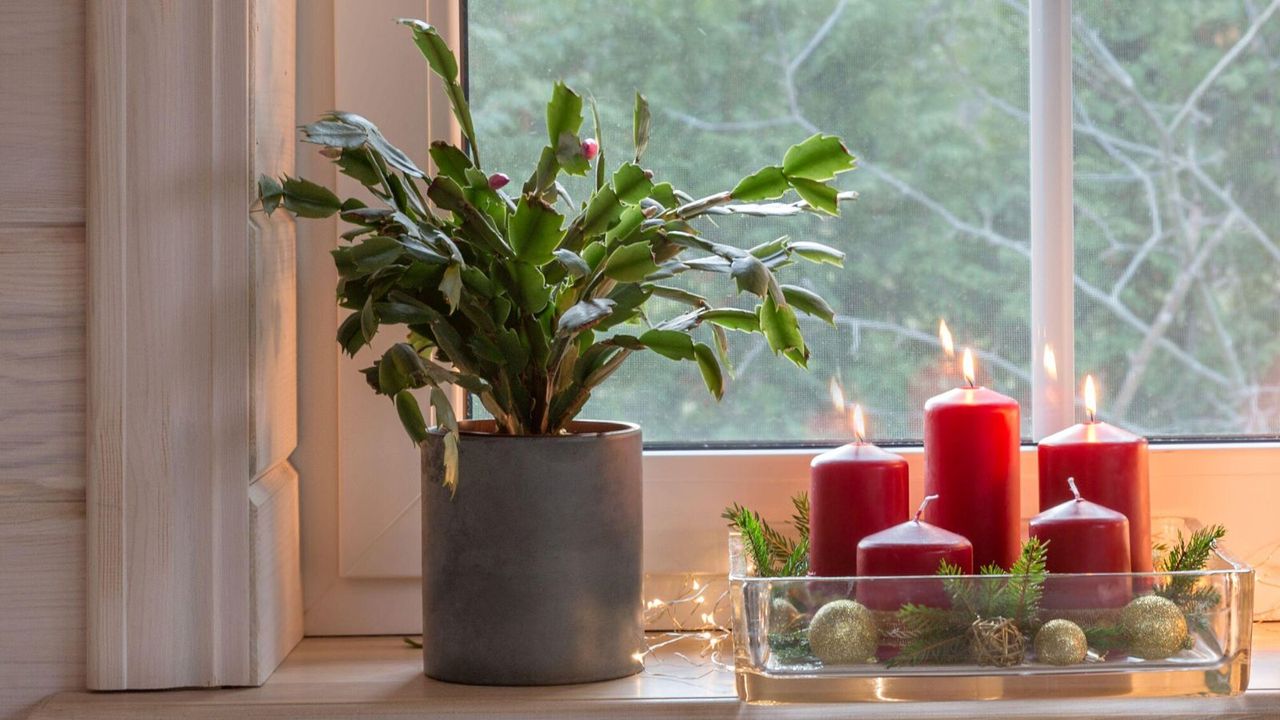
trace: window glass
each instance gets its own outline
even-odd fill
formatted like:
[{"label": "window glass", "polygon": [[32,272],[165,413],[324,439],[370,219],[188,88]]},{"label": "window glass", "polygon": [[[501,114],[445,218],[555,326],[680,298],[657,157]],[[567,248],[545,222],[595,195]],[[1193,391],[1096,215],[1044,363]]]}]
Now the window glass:
[{"label": "window glass", "polygon": [[[860,169],[841,178],[841,185],[862,195],[839,220],[722,221],[706,233],[745,248],[782,234],[831,244],[849,253],[845,270],[807,264],[782,270],[785,278],[819,291],[839,312],[835,328],[808,318],[803,326],[813,353],[808,373],[771,354],[761,338],[732,336],[735,376],[719,404],[707,395],[696,366],[641,353],[595,393],[583,416],[640,422],[650,443],[826,443],[849,436],[842,415],[833,411],[828,382],[839,378],[849,399],[866,405],[874,438],[919,441],[924,400],[959,381],[936,341],[938,321],[945,317],[959,344],[980,350],[980,381],[1022,401],[1025,434],[1029,435],[1029,319],[1027,67],[1027,13],[1015,3],[930,1],[775,2],[728,0],[626,2],[473,0],[467,6],[469,89],[484,158],[519,182],[530,173],[544,139],[545,104],[553,81],[562,79],[599,103],[604,151],[615,160],[630,152],[632,93],[643,91],[653,108],[655,128],[643,164],[695,196],[731,188],[741,176],[780,159],[788,146],[818,131],[841,135],[859,159]],[[695,290],[734,303],[731,285],[706,282]],[[588,194],[585,183],[568,183],[569,193],[579,202]],[[652,306],[655,318],[679,312],[660,303]]]},{"label": "window glass", "polygon": [[1274,4],[1218,0],[1170,3],[1157,0],[1077,0],[1074,7],[1076,331],[1077,371],[1097,373],[1103,388],[1101,412],[1128,426],[1156,436],[1276,434],[1280,427],[1280,201],[1280,18]]}]

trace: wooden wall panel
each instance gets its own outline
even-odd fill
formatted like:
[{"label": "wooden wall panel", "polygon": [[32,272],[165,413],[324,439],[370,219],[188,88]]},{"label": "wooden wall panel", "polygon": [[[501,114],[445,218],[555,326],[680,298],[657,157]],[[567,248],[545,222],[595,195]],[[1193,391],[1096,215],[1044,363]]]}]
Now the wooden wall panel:
[{"label": "wooden wall panel", "polygon": [[84,288],[85,275],[83,227],[39,228],[0,226],[0,502],[66,500],[84,500]]},{"label": "wooden wall panel", "polygon": [[[255,489],[270,500],[267,517],[254,515],[250,488],[286,463],[296,438],[296,372],[293,225],[286,217],[250,217],[258,175],[292,172],[292,103],[294,3],[284,0],[226,0],[214,3],[167,0],[100,0],[89,4],[88,264],[90,281],[88,332],[88,687],[95,689],[134,689],[255,684],[269,673],[291,635],[264,642],[253,633],[274,629],[287,634],[301,618],[300,592],[269,592],[276,584],[255,585],[255,566],[283,578],[297,562],[296,523],[279,520],[272,508],[287,508],[297,483]],[[255,537],[254,529],[294,533],[292,537]],[[290,548],[267,563],[254,553]],[[259,646],[273,649],[269,658],[255,655]]]},{"label": "wooden wall panel", "polygon": [[55,691],[84,688],[84,502],[0,502],[0,720],[23,718],[32,704]]},{"label": "wooden wall panel", "polygon": [[0,0],[0,156],[3,160],[3,170],[0,174],[0,223],[80,224],[84,222],[85,154],[84,93],[85,0]]}]

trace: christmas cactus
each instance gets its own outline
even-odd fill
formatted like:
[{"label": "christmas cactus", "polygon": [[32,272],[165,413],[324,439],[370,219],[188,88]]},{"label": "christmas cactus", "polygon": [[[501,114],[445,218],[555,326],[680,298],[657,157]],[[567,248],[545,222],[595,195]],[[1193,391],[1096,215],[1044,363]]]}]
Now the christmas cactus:
[{"label": "christmas cactus", "polygon": [[[731,189],[696,199],[658,179],[640,164],[650,133],[650,113],[643,95],[635,99],[633,152],[609,172],[605,151],[595,139],[583,138],[584,99],[561,82],[556,84],[547,107],[547,139],[534,172],[516,193],[505,192],[509,176],[485,170],[455,57],[434,28],[419,20],[401,20],[444,87],[465,142],[465,150],[439,140],[430,146],[435,175],[421,169],[362,116],[336,111],[302,128],[302,136],[379,201],[376,208],[354,198],[340,199],[325,187],[299,177],[261,178],[258,193],[267,214],[281,207],[301,218],[338,216],[352,226],[333,255],[339,274],[338,303],[351,312],[338,328],[338,343],[353,356],[385,326],[406,326],[408,335],[363,371],[373,391],[391,398],[410,437],[419,443],[427,436],[425,418],[411,390],[427,388],[450,454],[456,453],[457,424],[443,387],[453,383],[472,393],[495,418],[498,432],[515,435],[564,433],[592,394],[633,353],[646,351],[697,365],[712,396],[724,393],[729,331],[760,333],[773,351],[804,368],[809,352],[798,325],[797,311],[832,322],[834,312],[822,298],[801,287],[780,283],[775,273],[796,259],[841,265],[844,253],[823,245],[784,237],[747,249],[704,237],[694,224],[710,215],[766,216],[837,215],[839,202],[854,197],[829,184],[837,174],[853,169],[855,161],[838,137],[817,134],[788,149],[780,164],[759,169]],[[753,309],[714,306],[707,298],[667,283],[688,272],[721,274],[752,299]],[[572,202],[557,176],[592,174],[595,191],[580,205]],[[644,311],[653,297],[669,299],[688,307],[673,317],[657,319]],[[457,477],[446,471],[446,485]]]}]

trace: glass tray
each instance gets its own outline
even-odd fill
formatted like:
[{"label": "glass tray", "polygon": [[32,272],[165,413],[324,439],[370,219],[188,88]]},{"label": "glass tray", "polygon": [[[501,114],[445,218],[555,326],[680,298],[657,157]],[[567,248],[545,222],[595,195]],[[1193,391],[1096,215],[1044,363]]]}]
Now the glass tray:
[{"label": "glass tray", "polygon": [[[736,685],[740,699],[755,703],[952,700],[1094,696],[1134,696],[1235,695],[1247,689],[1252,627],[1253,570],[1218,547],[1204,571],[1173,573],[1047,575],[1043,589],[1043,600],[1036,619],[1025,623],[1023,660],[1005,668],[989,664],[992,633],[981,633],[985,643],[974,639],[977,628],[970,628],[968,644],[951,643],[952,656],[921,664],[904,664],[900,656],[910,636],[897,611],[903,602],[913,602],[949,613],[962,628],[971,616],[953,604],[953,592],[995,593],[1011,581],[1011,576],[956,576],[945,581],[938,577],[756,578],[739,536],[730,537],[730,591],[732,603]],[[1121,609],[1130,599],[1160,591],[1177,599],[1187,623],[1187,636],[1180,649],[1161,659],[1136,657],[1119,626]],[[869,611],[852,613],[876,633],[874,654],[861,661],[823,665],[808,643],[810,623],[819,607],[836,600],[857,600]],[[1084,663],[1060,666],[1039,662],[1034,651],[1034,630],[1055,617],[1068,619],[1089,630],[1090,649]],[[1157,519],[1152,528],[1160,542],[1197,526],[1193,521]],[[977,664],[974,653],[984,654],[984,664]],[[1003,655],[1007,663],[1018,655]]]}]

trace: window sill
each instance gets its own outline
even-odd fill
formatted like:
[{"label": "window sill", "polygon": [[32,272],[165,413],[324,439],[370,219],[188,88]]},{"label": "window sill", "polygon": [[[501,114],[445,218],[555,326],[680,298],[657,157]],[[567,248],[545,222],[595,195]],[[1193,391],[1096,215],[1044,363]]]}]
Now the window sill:
[{"label": "window sill", "polygon": [[[745,706],[736,701],[732,673],[693,668],[673,654],[660,655],[644,675],[599,684],[537,688],[472,687],[435,682],[422,676],[420,654],[394,637],[368,638],[306,638],[265,685],[260,688],[113,693],[61,693],[46,700],[32,712],[30,718],[162,718],[255,720],[269,718],[390,718],[439,716],[595,718],[603,717],[794,718],[894,718],[917,715],[901,703],[833,705]],[[1087,718],[1270,717],[1280,713],[1280,623],[1255,625],[1255,657],[1250,690],[1243,696],[1230,698],[1115,699],[929,703],[926,708],[930,718]]]}]

